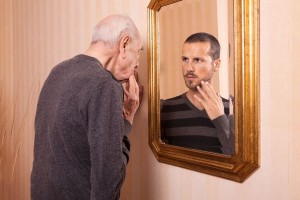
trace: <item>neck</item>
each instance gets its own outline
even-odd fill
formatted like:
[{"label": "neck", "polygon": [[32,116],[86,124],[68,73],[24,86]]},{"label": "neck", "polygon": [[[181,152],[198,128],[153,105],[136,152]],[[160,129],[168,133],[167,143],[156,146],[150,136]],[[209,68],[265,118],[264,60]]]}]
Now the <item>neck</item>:
[{"label": "neck", "polygon": [[204,108],[202,104],[195,99],[194,95],[196,95],[200,97],[201,99],[202,97],[198,91],[195,91],[190,89],[186,94],[187,97],[192,104],[200,110],[203,110]]},{"label": "neck", "polygon": [[116,54],[116,50],[112,48],[109,47],[101,42],[98,42],[94,44],[91,44],[89,48],[84,52],[84,54],[95,58],[99,61],[106,70],[111,71],[112,71],[113,67],[115,64],[117,57],[115,56]]}]

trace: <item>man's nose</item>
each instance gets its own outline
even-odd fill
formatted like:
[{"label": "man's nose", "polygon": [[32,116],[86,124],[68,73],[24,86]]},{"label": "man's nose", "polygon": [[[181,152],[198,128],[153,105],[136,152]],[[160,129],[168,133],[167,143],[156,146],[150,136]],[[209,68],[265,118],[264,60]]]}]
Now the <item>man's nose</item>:
[{"label": "man's nose", "polygon": [[194,66],[192,62],[188,62],[187,65],[187,71],[194,71]]}]

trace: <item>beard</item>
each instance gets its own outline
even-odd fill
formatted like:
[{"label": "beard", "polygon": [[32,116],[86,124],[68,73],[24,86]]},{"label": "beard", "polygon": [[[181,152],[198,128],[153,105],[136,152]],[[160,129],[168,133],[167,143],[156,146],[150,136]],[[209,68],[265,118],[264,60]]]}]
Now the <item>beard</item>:
[{"label": "beard", "polygon": [[[189,73],[189,72],[185,74],[184,77],[185,83],[187,88],[191,89],[189,90],[193,90],[196,91],[197,90],[197,86],[198,86],[202,87],[201,83],[202,79],[199,79],[199,77],[193,73]],[[193,78],[193,80],[189,80],[188,78]],[[205,79],[204,81],[206,81]]]},{"label": "beard", "polygon": [[[202,87],[201,81],[209,82],[210,84],[213,74],[213,72],[210,73],[206,75],[206,77],[199,78],[197,75],[191,72],[189,72],[184,75],[184,78],[187,89],[188,87],[190,90],[197,91],[197,87],[198,85],[201,89]],[[191,80],[188,78],[192,78],[192,80]]]},{"label": "beard", "polygon": [[189,80],[185,80],[185,83],[188,89],[189,88],[191,90],[197,90],[197,86],[200,86],[201,88],[201,84],[200,81],[194,82],[196,81]]}]

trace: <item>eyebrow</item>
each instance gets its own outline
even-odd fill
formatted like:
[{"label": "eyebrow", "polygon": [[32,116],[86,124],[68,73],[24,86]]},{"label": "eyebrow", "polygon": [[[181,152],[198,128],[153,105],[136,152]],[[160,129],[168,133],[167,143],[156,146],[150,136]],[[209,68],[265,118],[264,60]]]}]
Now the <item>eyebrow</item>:
[{"label": "eyebrow", "polygon": [[[197,59],[206,61],[206,59],[202,57],[194,57],[190,58],[193,60]],[[181,59],[191,59],[186,56],[181,56]]]},{"label": "eyebrow", "polygon": [[[190,59],[203,59],[205,58],[199,57],[193,57]],[[189,58],[186,56],[181,56],[181,58]]]},{"label": "eyebrow", "polygon": [[207,60],[205,58],[201,57],[195,57],[192,59],[198,59]]}]

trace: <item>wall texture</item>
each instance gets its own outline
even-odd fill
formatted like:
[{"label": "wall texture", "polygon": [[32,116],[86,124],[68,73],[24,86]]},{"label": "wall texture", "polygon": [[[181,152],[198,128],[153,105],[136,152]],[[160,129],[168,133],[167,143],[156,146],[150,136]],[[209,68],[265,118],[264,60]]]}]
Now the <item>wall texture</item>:
[{"label": "wall texture", "polygon": [[[261,168],[242,184],[160,163],[154,157],[148,145],[148,133],[146,129],[148,121],[147,99],[147,93],[145,93],[141,108],[137,115],[131,136],[132,144],[132,152],[126,180],[122,192],[122,200],[197,200],[266,199],[279,200],[286,199],[293,200],[300,199],[300,174],[298,170],[300,166],[299,130],[300,96],[297,91],[300,84],[298,64],[300,60],[299,54],[300,38],[299,40],[300,25],[298,9],[300,5],[299,0],[274,0],[271,5],[268,0],[261,0]],[[89,43],[92,29],[99,19],[109,14],[116,13],[129,14],[136,23],[142,34],[145,49],[141,57],[141,65],[139,69],[140,80],[147,92],[147,8],[148,0],[137,1],[133,0],[46,0],[42,1],[36,0],[0,0],[0,199],[7,200],[29,199],[29,180],[32,163],[33,139],[34,135],[33,124],[37,99],[41,86],[52,67],[61,61],[84,51]]]},{"label": "wall texture", "polygon": [[12,168],[15,162],[14,158],[17,150],[17,146],[15,141],[15,134],[11,133],[14,128],[12,118],[13,112],[12,112],[14,105],[12,102],[13,96],[13,31],[12,2],[0,1],[0,199],[9,199],[9,193],[11,193],[14,186],[13,179]]}]

